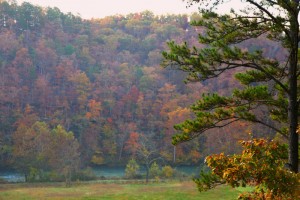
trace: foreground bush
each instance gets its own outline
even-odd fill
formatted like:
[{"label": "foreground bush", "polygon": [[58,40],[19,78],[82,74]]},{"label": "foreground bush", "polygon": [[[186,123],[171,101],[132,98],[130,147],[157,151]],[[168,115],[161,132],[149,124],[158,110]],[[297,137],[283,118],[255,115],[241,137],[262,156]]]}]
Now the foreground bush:
[{"label": "foreground bush", "polygon": [[299,190],[299,180],[300,176],[288,170],[285,165],[286,165],[287,150],[285,146],[273,141],[268,142],[264,139],[252,139],[254,140],[240,142],[244,150],[243,150],[242,154],[230,156],[226,156],[222,153],[218,155],[214,155],[206,157],[206,162],[212,171],[212,175],[201,175],[202,179],[194,179],[200,191],[206,190],[214,187],[218,184],[227,183],[233,187],[246,186],[255,186],[255,191],[241,194],[238,198],[241,199],[253,200],[260,199],[287,199],[291,200],[296,199],[300,199],[296,192]]}]

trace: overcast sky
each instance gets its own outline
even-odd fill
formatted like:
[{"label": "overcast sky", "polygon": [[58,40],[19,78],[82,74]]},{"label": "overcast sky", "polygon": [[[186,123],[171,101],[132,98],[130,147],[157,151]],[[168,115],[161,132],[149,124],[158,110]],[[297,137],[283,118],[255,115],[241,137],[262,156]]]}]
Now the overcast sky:
[{"label": "overcast sky", "polygon": [[[80,14],[81,17],[86,19],[95,18],[104,18],[102,17],[118,14],[126,14],[144,11],[145,10],[149,10],[158,15],[165,14],[181,14],[185,13],[189,14],[198,11],[197,5],[187,8],[186,7],[188,2],[180,0],[16,0],[20,4],[25,1],[29,2],[35,5],[38,5],[44,7],[57,7],[63,12],[71,12],[76,15],[76,14]],[[233,5],[237,7],[237,4],[231,3],[228,7]]]},{"label": "overcast sky", "polygon": [[84,18],[88,19],[93,18],[100,18],[111,15],[120,14],[126,14],[144,11],[145,10],[149,10],[159,15],[162,14],[188,13],[197,12],[197,5],[186,9],[187,3],[180,0],[16,0],[20,4],[25,1],[29,2],[35,5],[39,5],[45,7],[57,7],[63,12],[71,12],[74,14],[80,14]]}]

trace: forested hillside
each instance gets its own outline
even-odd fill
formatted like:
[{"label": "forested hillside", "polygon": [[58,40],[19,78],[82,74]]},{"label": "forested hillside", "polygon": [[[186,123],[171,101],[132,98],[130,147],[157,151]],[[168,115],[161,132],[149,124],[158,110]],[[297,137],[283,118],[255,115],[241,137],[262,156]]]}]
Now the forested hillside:
[{"label": "forested hillside", "polygon": [[[250,127],[244,127],[242,123],[236,124],[190,142],[173,147],[170,138],[174,134],[173,125],[193,116],[188,108],[203,92],[219,92],[226,94],[230,89],[228,85],[239,87],[233,78],[233,73],[228,73],[220,79],[201,83],[184,84],[185,74],[180,71],[165,69],[160,66],[162,51],[166,49],[166,42],[173,40],[177,42],[186,41],[191,45],[197,45],[197,34],[204,32],[189,25],[189,20],[200,16],[173,15],[155,16],[149,11],[122,16],[113,16],[100,19],[84,20],[70,13],[63,13],[57,8],[42,8],[26,3],[20,5],[0,0],[0,161],[1,167],[27,169],[31,167],[47,169],[65,163],[83,167],[90,165],[125,165],[131,157],[138,157],[141,146],[149,152],[155,151],[157,155],[163,158],[165,163],[186,164],[198,164],[207,153],[225,151],[230,154],[236,151],[235,142],[242,137],[247,137],[246,130],[250,131]],[[259,43],[247,43],[244,47],[253,50],[264,47],[270,56],[283,56],[282,52],[275,43],[270,43],[262,38]],[[259,127],[254,127],[254,133],[259,133]],[[66,158],[75,158],[67,163]]]}]

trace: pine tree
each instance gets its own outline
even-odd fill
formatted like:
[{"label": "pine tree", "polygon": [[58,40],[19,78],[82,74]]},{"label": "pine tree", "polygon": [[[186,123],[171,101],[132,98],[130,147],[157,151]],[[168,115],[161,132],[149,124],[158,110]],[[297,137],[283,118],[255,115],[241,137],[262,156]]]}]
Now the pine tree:
[{"label": "pine tree", "polygon": [[[298,90],[298,79],[300,72],[298,65],[299,23],[298,18],[300,6],[297,0],[276,1],[270,0],[248,0],[242,1],[245,6],[241,11],[231,10],[230,14],[218,14],[213,10],[225,2],[220,0],[192,0],[188,3],[199,3],[202,18],[198,21],[191,22],[195,26],[204,27],[205,33],[199,36],[199,42],[207,46],[203,48],[191,47],[186,43],[180,45],[173,42],[168,42],[169,52],[163,52],[164,59],[163,66],[173,66],[188,73],[187,82],[200,81],[216,78],[227,71],[239,69],[240,73],[235,74],[236,79],[245,86],[241,89],[235,89],[231,95],[223,96],[216,94],[206,94],[191,107],[196,117],[175,126],[179,133],[172,138],[174,144],[193,139],[209,129],[222,127],[238,121],[244,121],[260,124],[272,129],[287,139],[289,148],[289,155],[288,164],[293,172],[298,172],[298,149],[299,137],[297,132],[298,122],[299,97]],[[268,57],[262,49],[250,50],[241,47],[248,41],[254,42],[261,37],[277,43],[282,47],[282,58]],[[267,109],[270,118],[276,123],[269,123],[266,117],[260,117],[254,113],[259,109]]]}]

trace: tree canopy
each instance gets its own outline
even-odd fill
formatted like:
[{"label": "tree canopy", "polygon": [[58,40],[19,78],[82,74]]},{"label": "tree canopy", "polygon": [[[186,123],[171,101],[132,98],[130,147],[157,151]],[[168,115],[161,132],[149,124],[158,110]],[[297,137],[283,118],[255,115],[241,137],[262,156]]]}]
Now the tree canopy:
[{"label": "tree canopy", "polygon": [[[163,154],[167,162],[179,164],[185,163],[190,164],[200,162],[199,155],[201,150],[196,146],[180,145],[175,152],[170,140],[174,131],[172,127],[179,119],[189,116],[190,112],[185,106],[191,104],[196,94],[182,83],[183,73],[165,70],[160,67],[161,51],[166,48],[164,43],[172,38],[180,41],[184,39],[193,41],[197,34],[189,24],[187,15],[177,15],[155,16],[152,12],[133,13],[126,16],[120,15],[110,16],[100,19],[84,20],[70,13],[63,13],[57,8],[43,8],[27,3],[18,4],[14,1],[8,1],[2,0],[0,4],[0,140],[0,168],[16,168],[29,175],[31,168],[36,168],[46,171],[54,166],[41,166],[46,158],[39,155],[45,153],[32,147],[41,142],[35,138],[42,136],[42,128],[32,130],[32,126],[37,122],[41,122],[51,130],[61,127],[67,132],[72,132],[75,139],[79,144],[80,167],[108,164],[113,165],[125,165],[137,151],[139,146],[137,138],[147,136],[159,153]],[[13,161],[20,159],[25,162],[18,162],[19,167]],[[207,83],[206,88],[212,87],[219,88]],[[63,162],[54,159],[52,163]],[[75,144],[70,150],[78,148]],[[64,150],[68,151],[67,146]]]},{"label": "tree canopy", "polygon": [[[206,46],[201,49],[187,43],[179,44],[172,42],[168,43],[169,51],[163,53],[164,58],[163,65],[175,67],[188,73],[186,82],[202,81],[217,78],[228,71],[237,70],[235,77],[243,86],[234,89],[231,95],[206,94],[190,108],[196,116],[174,127],[180,132],[172,138],[174,144],[193,139],[210,129],[223,127],[238,121],[246,121],[252,123],[258,123],[272,129],[287,139],[289,147],[289,166],[292,171],[298,172],[298,135],[297,130],[298,124],[299,96],[298,92],[299,88],[298,79],[300,72],[298,64],[299,24],[298,17],[300,5],[297,0],[283,1],[261,0],[248,0],[242,1],[245,6],[239,11],[231,10],[230,14],[216,14],[215,9],[225,2],[221,0],[190,0],[189,4],[200,3],[201,20],[191,22],[195,26],[205,27],[204,31],[198,38],[200,43]],[[248,43],[262,38],[269,40],[282,46],[283,50],[280,56],[268,55],[264,48],[248,49],[243,46]],[[257,114],[263,110],[263,114]]]}]

